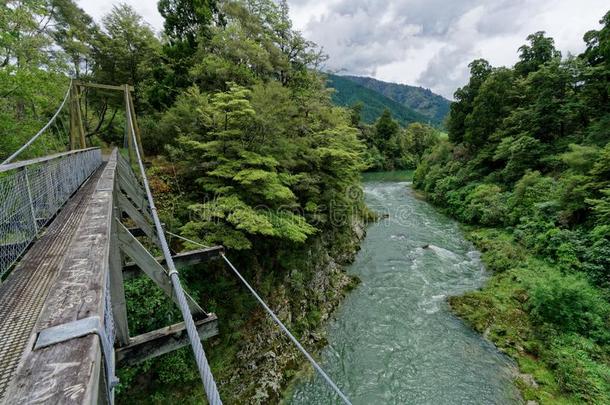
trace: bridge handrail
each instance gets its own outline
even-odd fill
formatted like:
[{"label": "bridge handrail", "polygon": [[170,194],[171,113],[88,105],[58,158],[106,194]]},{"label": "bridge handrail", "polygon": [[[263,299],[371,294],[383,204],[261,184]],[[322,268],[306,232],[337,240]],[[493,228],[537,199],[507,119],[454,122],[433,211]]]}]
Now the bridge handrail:
[{"label": "bridge handrail", "polygon": [[50,221],[71,196],[102,163],[101,149],[97,148],[82,149],[6,165],[0,167],[0,282],[5,274],[21,256],[38,235],[40,228]]},{"label": "bridge handrail", "polygon": [[46,162],[53,160],[62,158],[67,156],[81,153],[93,150],[99,150],[99,147],[92,147],[90,148],[73,150],[49,155],[42,157],[21,161],[13,163],[4,164],[0,165],[0,173],[6,172],[12,170],[18,169],[23,167]]}]

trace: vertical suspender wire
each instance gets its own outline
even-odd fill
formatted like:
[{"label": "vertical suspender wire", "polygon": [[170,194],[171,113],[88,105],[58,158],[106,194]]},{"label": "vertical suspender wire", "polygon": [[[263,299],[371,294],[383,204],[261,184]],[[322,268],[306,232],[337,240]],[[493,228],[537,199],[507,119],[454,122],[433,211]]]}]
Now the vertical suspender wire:
[{"label": "vertical suspender wire", "polygon": [[22,146],[14,153],[2,162],[0,165],[4,165],[9,163],[13,160],[20,154],[45,132],[51,125],[56,119],[59,114],[63,108],[70,94],[70,91],[72,87],[72,79],[70,85],[59,108],[52,117],[42,129],[36,134],[27,142]]},{"label": "vertical suspender wire", "polygon": [[167,243],[162,225],[158,216],[141,157],[131,114],[129,90],[126,86],[125,91],[125,97],[127,120],[129,135],[133,140],[133,146],[145,190],[151,211],[157,234],[169,272],[169,276],[181,310],[195,358],[208,400],[211,405],[222,405],[222,403],[198,333],[196,328],[183,291],[176,268]]}]

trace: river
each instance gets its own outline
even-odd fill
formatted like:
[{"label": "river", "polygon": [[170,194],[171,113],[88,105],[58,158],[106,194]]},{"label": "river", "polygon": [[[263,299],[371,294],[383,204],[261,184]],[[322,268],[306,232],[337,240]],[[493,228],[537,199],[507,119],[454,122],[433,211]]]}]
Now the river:
[{"label": "river", "polygon": [[[365,177],[365,199],[374,211],[386,213],[390,216],[370,226],[360,252],[348,272],[359,277],[362,283],[346,297],[328,326],[328,344],[320,356],[321,365],[343,390],[354,404],[513,404],[519,402],[519,397],[512,383],[513,365],[507,358],[450,312],[445,298],[479,288],[489,276],[480,262],[479,254],[463,236],[457,224],[438,212],[427,203],[416,197],[409,182],[396,180],[396,174],[373,174]],[[310,375],[297,383],[287,402],[293,404],[332,404],[341,402],[318,375]]]}]

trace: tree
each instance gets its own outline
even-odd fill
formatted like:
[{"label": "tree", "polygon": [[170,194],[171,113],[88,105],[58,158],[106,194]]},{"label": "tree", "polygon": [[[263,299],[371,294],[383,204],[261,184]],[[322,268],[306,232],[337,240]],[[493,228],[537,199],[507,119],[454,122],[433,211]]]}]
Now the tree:
[{"label": "tree", "polygon": [[95,80],[104,83],[122,84],[127,83],[139,87],[143,81],[150,77],[150,72],[159,55],[160,44],[149,25],[143,21],[141,16],[130,6],[122,4],[112,8],[111,12],[103,17],[103,30],[98,33],[94,49],[94,58],[95,62],[94,73]]},{"label": "tree", "polygon": [[530,44],[523,45],[519,48],[520,60],[515,65],[515,71],[523,76],[527,76],[528,74],[537,70],[544,64],[553,60],[561,58],[561,53],[555,48],[553,38],[546,37],[544,31],[539,31],[535,33],[528,35],[527,40]]},{"label": "tree", "polygon": [[490,71],[484,70],[483,73],[485,78],[478,86],[477,94],[470,104],[471,110],[464,120],[464,128],[463,141],[473,148],[479,148],[490,140],[495,131],[498,129],[503,119],[507,117],[512,110],[514,103],[515,96],[514,91],[515,84],[513,73],[510,69],[503,68]]},{"label": "tree", "polygon": [[198,41],[209,34],[209,28],[218,12],[217,0],[159,0],[158,5],[158,11],[164,19],[164,29],[165,33],[173,44],[183,44],[185,49],[191,49],[193,53],[196,49]]},{"label": "tree", "polygon": [[[0,7],[0,129],[4,135],[0,141],[0,155],[8,156],[40,129],[58,107],[68,87],[68,68],[66,54],[56,41],[59,32],[70,25],[62,13],[67,6],[75,7],[72,1],[28,0],[7,0]],[[60,140],[53,137],[45,137],[30,147],[28,152],[36,156],[36,152],[56,150],[64,146]]]},{"label": "tree", "polygon": [[449,139],[455,143],[460,143],[464,140],[464,136],[466,132],[466,120],[469,114],[472,112],[474,99],[478,93],[480,87],[492,71],[491,65],[485,59],[477,59],[469,64],[470,72],[470,79],[467,85],[457,90],[454,94],[456,101],[451,104],[449,117],[447,121],[447,126],[449,133]]},{"label": "tree", "polygon": [[386,108],[375,124],[376,133],[376,137],[380,143],[382,145],[396,135],[399,129],[399,126],[397,122],[393,120],[390,110]]}]

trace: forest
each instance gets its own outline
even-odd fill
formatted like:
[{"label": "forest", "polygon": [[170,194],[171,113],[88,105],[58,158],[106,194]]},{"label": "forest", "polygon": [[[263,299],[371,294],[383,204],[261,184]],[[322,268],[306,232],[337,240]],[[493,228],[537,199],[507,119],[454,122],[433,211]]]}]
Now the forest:
[{"label": "forest", "polygon": [[470,82],[456,91],[447,122],[448,136],[427,153],[415,172],[414,185],[435,205],[469,226],[470,237],[483,253],[483,260],[495,275],[483,290],[450,299],[453,309],[498,346],[516,359],[522,372],[532,374],[537,384],[520,383],[525,399],[548,403],[609,403],[610,396],[610,16],[608,12],[601,21],[602,28],[585,33],[585,51],[577,56],[563,56],[555,47],[553,39],[539,31],[527,37],[527,43],[519,48],[519,61],[511,68],[491,66],[486,60],[478,59],[470,63]]},{"label": "forest", "polygon": [[[167,229],[207,245],[222,244],[286,324],[313,352],[327,344],[322,326],[357,280],[342,269],[354,259],[368,223],[378,217],[365,206],[361,178],[362,171],[415,169],[413,185],[425,199],[461,223],[493,275],[485,288],[448,299],[452,310],[517,362],[520,370],[536,381],[516,380],[524,399],[545,403],[610,403],[610,12],[601,19],[602,28],[585,33],[585,51],[578,56],[562,55],[544,32],[535,32],[519,50],[519,61],[512,67],[493,67],[481,58],[470,63],[470,82],[456,91],[445,123],[440,122],[447,105],[423,91],[399,96],[421,105],[420,113],[376,93],[374,111],[351,100],[336,101],[338,82],[347,79],[322,73],[327,55],[292,26],[286,0],[160,0],[157,5],[165,24],[160,36],[131,7],[118,3],[98,24],[71,0],[7,0],[0,10],[0,158],[9,155],[32,136],[55,110],[72,80],[133,85],[151,186]],[[188,292],[221,318],[220,335],[204,343],[225,403],[275,403],[302,368],[303,359],[221,264],[213,262],[180,270]],[[189,347],[119,371],[118,401],[136,403],[202,403],[204,395]],[[121,96],[91,89],[83,95],[83,117],[88,144],[108,150],[122,145],[126,120]],[[136,278],[126,282],[129,322],[133,335],[181,320],[178,310],[148,279]],[[36,157],[66,148],[68,117],[64,115],[23,157]],[[170,243],[176,251],[195,247],[173,238]],[[375,89],[398,97],[402,88]]]}]

